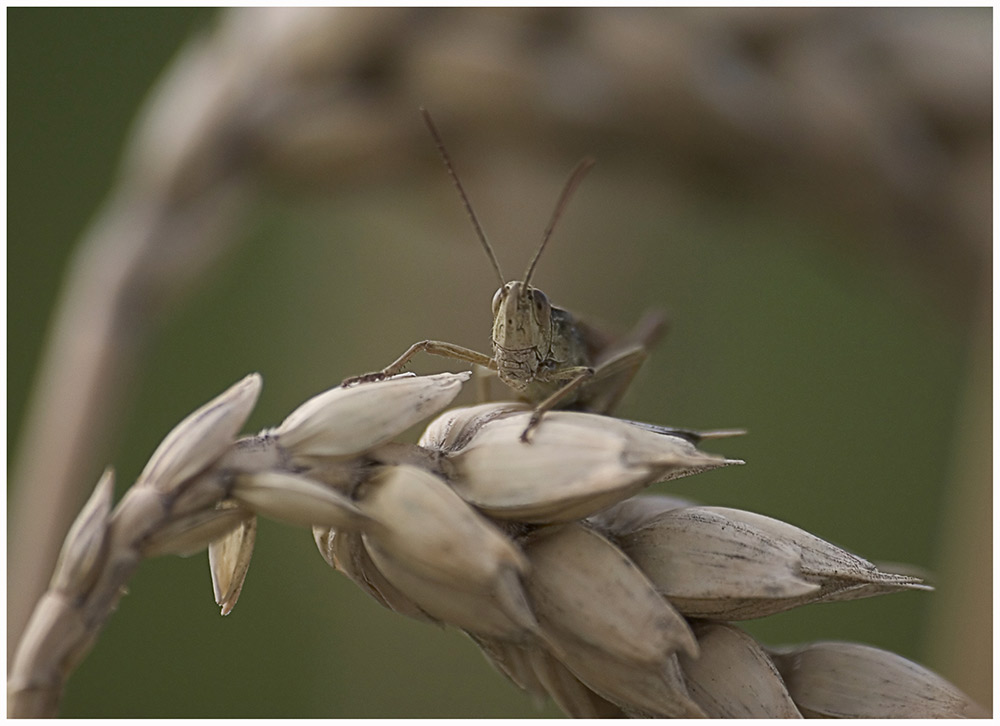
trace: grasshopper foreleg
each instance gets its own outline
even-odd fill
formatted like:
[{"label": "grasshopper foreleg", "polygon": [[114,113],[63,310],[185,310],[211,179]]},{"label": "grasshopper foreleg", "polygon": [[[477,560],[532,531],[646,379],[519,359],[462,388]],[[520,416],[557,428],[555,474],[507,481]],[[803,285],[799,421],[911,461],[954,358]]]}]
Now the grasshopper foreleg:
[{"label": "grasshopper foreleg", "polygon": [[530,443],[530,434],[539,424],[544,413],[556,407],[561,402],[583,387],[585,391],[581,396],[585,409],[599,413],[607,413],[618,401],[637,371],[645,360],[648,354],[644,347],[634,347],[620,352],[595,368],[585,367],[577,367],[560,370],[561,378],[568,374],[574,375],[566,384],[536,406],[527,426],[521,436],[521,442]]},{"label": "grasshopper foreleg", "polygon": [[576,366],[569,368],[565,368],[558,371],[558,377],[562,379],[570,377],[568,382],[537,405],[533,410],[527,426],[522,433],[520,438],[523,443],[530,443],[529,433],[537,427],[544,413],[552,409],[582,386],[595,375],[595,369],[587,366]]},{"label": "grasshopper foreleg", "polygon": [[464,347],[441,341],[425,340],[414,344],[395,361],[380,371],[370,373],[345,379],[340,385],[345,386],[357,383],[379,381],[401,373],[407,364],[417,353],[424,352],[438,356],[466,362],[495,370],[496,365],[492,357]]}]

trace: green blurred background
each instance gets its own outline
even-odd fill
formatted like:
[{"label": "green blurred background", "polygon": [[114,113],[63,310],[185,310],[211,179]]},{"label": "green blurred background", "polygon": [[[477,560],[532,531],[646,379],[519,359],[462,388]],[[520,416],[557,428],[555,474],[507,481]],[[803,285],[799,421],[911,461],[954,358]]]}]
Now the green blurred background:
[{"label": "green blurred background", "polygon": [[[429,100],[466,184],[507,275],[519,274],[546,223],[564,175],[581,155],[594,152],[600,161],[569,208],[534,279],[556,303],[624,330],[650,305],[668,309],[673,327],[636,381],[620,412],[630,418],[693,428],[744,427],[749,435],[705,447],[746,460],[747,465],[655,487],[707,503],[745,508],[783,519],[875,561],[907,562],[937,572],[939,584],[948,583],[946,524],[969,436],[989,451],[984,429],[966,429],[969,406],[991,393],[969,381],[977,301],[959,274],[929,275],[867,211],[800,203],[811,174],[772,172],[767,153],[748,153],[738,174],[707,152],[650,150],[645,129],[631,134],[578,125],[544,158],[496,121],[456,128],[445,96]],[[267,185],[233,250],[158,322],[105,456],[118,472],[118,496],[135,477],[158,442],[185,415],[251,370],[263,373],[265,389],[247,430],[275,424],[307,397],[352,375],[383,366],[418,339],[437,338],[487,350],[494,279],[445,174],[437,165],[412,103],[412,123],[422,167],[392,176],[362,169],[327,193],[280,181]],[[221,619],[213,602],[206,555],[144,562],[94,649],[68,683],[62,714],[81,717],[557,717],[551,703],[540,710],[492,669],[464,635],[406,620],[383,609],[323,563],[307,531],[262,520],[249,578],[233,615]],[[198,8],[113,10],[8,8],[8,447],[13,455],[66,259],[110,188],[129,125],[152,85],[190,34],[212,28],[217,12]],[[868,642],[936,667],[971,692],[978,686],[941,660],[939,593],[908,593],[858,602],[813,606],[745,625],[770,645],[830,638]],[[989,582],[992,567],[988,548],[967,568]],[[703,142],[720,155],[742,143],[734,136]],[[423,358],[415,367],[427,373],[447,364]],[[83,479],[92,487],[104,461]],[[973,16],[989,26],[990,9]],[[980,676],[990,662],[970,665]]]}]

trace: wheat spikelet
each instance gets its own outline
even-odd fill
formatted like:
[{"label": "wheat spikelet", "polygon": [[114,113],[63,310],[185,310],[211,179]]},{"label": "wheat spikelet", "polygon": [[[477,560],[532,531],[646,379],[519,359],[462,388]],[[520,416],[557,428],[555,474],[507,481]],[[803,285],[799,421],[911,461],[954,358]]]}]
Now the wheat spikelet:
[{"label": "wheat spikelet", "polygon": [[[571,150],[576,131],[584,127],[634,139],[634,155],[672,157],[678,178],[690,182],[689,168],[707,157],[741,179],[749,170],[745,159],[768,157],[795,178],[818,180],[795,190],[843,214],[861,207],[876,216],[873,226],[901,226],[885,243],[913,245],[900,253],[937,285],[946,277],[964,320],[970,315],[989,245],[989,140],[968,130],[988,127],[989,63],[973,33],[982,25],[972,13],[930,14],[867,9],[864,22],[845,22],[844,8],[792,13],[719,9],[674,13],[536,9],[452,9],[446,12],[365,8],[231,9],[186,45],[139,113],[114,187],[74,256],[13,469],[12,529],[19,556],[11,562],[10,642],[14,642],[56,556],[57,542],[42,535],[44,522],[65,532],[88,485],[79,478],[102,461],[99,445],[108,421],[113,421],[143,339],[162,309],[237,241],[234,231],[256,198],[262,180],[275,178],[305,192],[356,185],[358,175],[385,178],[414,163],[420,130],[411,120],[416,106],[441,97],[456,127],[483,142],[487,126],[512,129],[528,157],[544,156],[556,142]],[[857,64],[827,27],[850,28],[853,47],[872,49]],[[814,92],[826,90],[853,114],[817,113]],[[910,134],[895,133],[902,119],[915,119],[907,129],[936,131],[914,144]],[[926,63],[928,43],[952,63]],[[768,188],[774,175],[753,176],[749,186]],[[737,90],[729,68],[745,69]]]},{"label": "wheat spikelet", "polygon": [[450,404],[469,375],[398,376],[387,381],[334,388],[306,402],[274,429],[236,439],[260,392],[260,376],[250,375],[192,414],[170,432],[119,504],[112,509],[112,473],[105,473],[68,535],[48,590],[37,606],[15,655],[8,681],[8,716],[55,716],[64,682],[94,643],[142,558],[208,549],[216,601],[226,615],[236,604],[253,553],[255,518],[262,515],[311,529],[322,556],[381,604],[403,615],[459,628],[469,634],[501,672],[536,697],[550,696],[572,716],[624,715],[665,717],[978,716],[982,710],[942,678],[898,656],[858,644],[818,643],[803,648],[768,650],[725,620],[765,615],[812,602],[872,596],[903,589],[928,589],[917,578],[879,571],[874,565],[787,524],[753,513],[635,494],[650,484],[738,462],[698,451],[685,436],[656,432],[655,427],[584,413],[552,412],[529,445],[519,440],[529,413],[519,404],[491,404],[446,412],[431,424],[418,445],[394,443],[394,436]]}]

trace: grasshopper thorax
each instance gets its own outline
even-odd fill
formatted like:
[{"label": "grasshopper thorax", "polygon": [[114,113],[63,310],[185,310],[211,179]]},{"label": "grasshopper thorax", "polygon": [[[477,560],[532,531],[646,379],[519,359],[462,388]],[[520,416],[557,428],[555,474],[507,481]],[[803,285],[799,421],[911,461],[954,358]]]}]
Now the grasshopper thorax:
[{"label": "grasshopper thorax", "polygon": [[552,309],[547,297],[542,291],[517,280],[506,283],[495,292],[492,304],[494,322],[492,337],[494,356],[498,366],[498,375],[506,383],[519,391],[533,380],[541,364],[550,357],[552,338]]}]

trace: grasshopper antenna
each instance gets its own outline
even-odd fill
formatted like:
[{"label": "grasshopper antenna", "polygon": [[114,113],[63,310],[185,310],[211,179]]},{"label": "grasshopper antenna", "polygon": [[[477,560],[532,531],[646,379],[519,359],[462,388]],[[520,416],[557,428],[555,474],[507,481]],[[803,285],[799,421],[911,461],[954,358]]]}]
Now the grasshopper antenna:
[{"label": "grasshopper antenna", "polygon": [[504,287],[506,282],[502,273],[497,259],[474,212],[467,195],[455,171],[448,153],[428,111],[422,106],[419,110],[443,160],[446,168],[459,193],[467,213],[499,279],[500,287]]},{"label": "grasshopper antenna", "polygon": [[543,235],[542,241],[528,267],[523,280],[523,285],[526,290],[529,282],[537,263],[552,234],[554,228],[571,196],[585,175],[596,163],[593,158],[586,157],[577,164],[566,183],[557,204],[550,221]]}]

